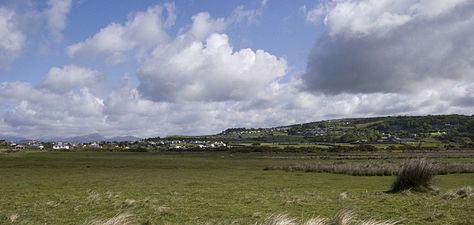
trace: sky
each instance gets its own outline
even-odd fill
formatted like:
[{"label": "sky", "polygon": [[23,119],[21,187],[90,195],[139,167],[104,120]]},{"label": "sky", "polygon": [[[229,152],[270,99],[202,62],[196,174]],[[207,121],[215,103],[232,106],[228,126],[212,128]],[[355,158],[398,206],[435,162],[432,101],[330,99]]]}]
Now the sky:
[{"label": "sky", "polygon": [[474,109],[474,2],[470,0],[324,0],[253,0],[243,1],[186,0],[176,1],[144,0],[50,0],[46,1],[20,0],[0,0],[0,135],[30,138],[65,137],[98,133],[107,137],[131,135],[143,138],[172,135],[198,135],[213,134],[232,127],[269,127],[340,118],[410,115],[459,114],[473,115]]}]

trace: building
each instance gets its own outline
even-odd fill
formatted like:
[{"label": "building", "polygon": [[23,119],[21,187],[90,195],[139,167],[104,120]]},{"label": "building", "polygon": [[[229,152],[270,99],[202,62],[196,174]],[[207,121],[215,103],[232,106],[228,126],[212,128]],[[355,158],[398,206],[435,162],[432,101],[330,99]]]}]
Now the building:
[{"label": "building", "polygon": [[54,146],[53,144],[53,149],[57,150],[62,149],[69,149],[69,145],[66,144],[62,142],[60,142],[56,143]]},{"label": "building", "polygon": [[15,148],[17,150],[27,149],[27,147],[28,146],[24,145],[18,144],[20,145],[16,145]]}]

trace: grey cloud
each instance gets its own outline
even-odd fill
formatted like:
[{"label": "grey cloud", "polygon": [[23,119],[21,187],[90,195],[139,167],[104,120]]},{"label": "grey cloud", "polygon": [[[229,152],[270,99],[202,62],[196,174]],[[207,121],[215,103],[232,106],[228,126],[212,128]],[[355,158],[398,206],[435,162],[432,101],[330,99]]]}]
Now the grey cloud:
[{"label": "grey cloud", "polygon": [[460,97],[454,100],[453,102],[455,106],[467,106],[474,107],[474,96],[472,95],[468,96]]},{"label": "grey cloud", "polygon": [[[388,29],[379,24],[372,29],[351,33],[353,24],[336,24],[337,20],[333,17],[327,17],[327,32],[319,38],[312,49],[308,60],[306,73],[302,75],[306,90],[313,92],[321,92],[332,95],[342,93],[403,93],[416,92],[424,88],[435,85],[446,80],[452,80],[460,82],[473,82],[474,64],[474,40],[472,36],[474,32],[474,2],[459,3],[458,5],[434,16],[412,15],[410,20],[392,24]],[[345,31],[334,29],[345,26],[349,27]],[[412,8],[407,5],[407,10]],[[336,21],[332,24],[331,19]]]}]

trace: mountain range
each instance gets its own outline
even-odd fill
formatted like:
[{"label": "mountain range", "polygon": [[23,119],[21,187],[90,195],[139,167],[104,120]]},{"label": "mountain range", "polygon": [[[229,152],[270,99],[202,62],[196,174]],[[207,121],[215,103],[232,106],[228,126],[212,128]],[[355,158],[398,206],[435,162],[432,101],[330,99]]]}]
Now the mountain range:
[{"label": "mountain range", "polygon": [[[119,136],[115,137],[107,138],[103,136],[98,133],[92,133],[92,134],[70,137],[52,137],[40,138],[39,141],[46,142],[57,142],[80,143],[98,142],[103,141],[114,141],[118,142],[127,141],[138,141],[142,139],[134,136]],[[0,140],[11,141],[16,142],[20,142],[28,140],[27,138],[14,136],[4,136],[0,135]]]}]

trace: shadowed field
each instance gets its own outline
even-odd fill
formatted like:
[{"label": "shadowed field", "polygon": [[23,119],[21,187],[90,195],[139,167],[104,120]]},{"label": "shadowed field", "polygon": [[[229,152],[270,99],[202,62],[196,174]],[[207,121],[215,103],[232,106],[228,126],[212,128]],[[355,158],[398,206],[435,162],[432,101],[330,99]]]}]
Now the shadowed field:
[{"label": "shadowed field", "polygon": [[[393,220],[405,224],[473,224],[474,199],[468,198],[446,197],[446,193],[452,193],[465,186],[474,186],[474,173],[439,175],[435,176],[433,185],[439,188],[439,193],[425,193],[407,192],[400,194],[386,194],[396,176],[354,176],[326,173],[308,173],[301,171],[263,170],[269,167],[282,167],[303,163],[330,162],[326,159],[305,158],[294,155],[279,153],[233,153],[227,152],[197,153],[95,153],[19,152],[0,155],[0,224],[105,224],[108,220],[122,216],[131,224],[248,224],[263,223],[269,216],[283,213],[297,221],[306,221],[311,218],[320,217],[329,218],[335,215],[342,209],[350,209],[359,219]],[[461,158],[465,163],[473,158]]]}]

